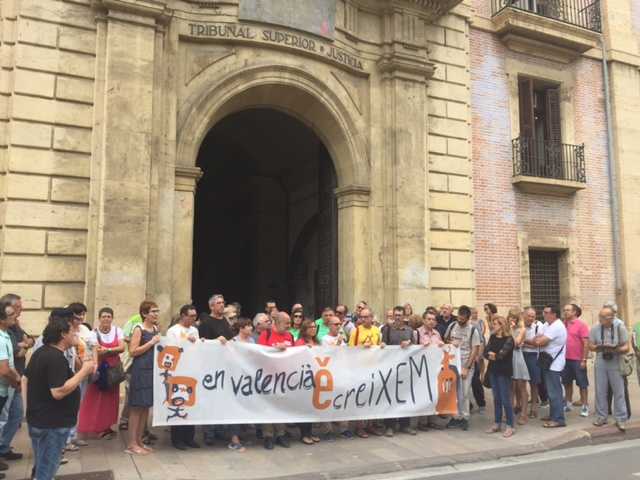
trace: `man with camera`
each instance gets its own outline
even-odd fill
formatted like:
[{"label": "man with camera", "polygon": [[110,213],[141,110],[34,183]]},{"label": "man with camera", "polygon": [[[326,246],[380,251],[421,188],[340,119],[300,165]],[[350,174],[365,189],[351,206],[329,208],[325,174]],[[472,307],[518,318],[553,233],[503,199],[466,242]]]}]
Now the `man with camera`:
[{"label": "man with camera", "polygon": [[624,394],[624,380],[620,368],[620,357],[629,351],[628,334],[625,325],[621,322],[614,322],[615,312],[611,307],[603,307],[599,313],[599,324],[592,327],[590,331],[589,342],[589,350],[596,352],[595,371],[596,395],[596,410],[597,418],[593,425],[602,426],[607,423],[608,411],[607,390],[609,386],[613,392],[614,406],[613,415],[616,421],[616,425],[621,432],[626,430],[627,411]]}]

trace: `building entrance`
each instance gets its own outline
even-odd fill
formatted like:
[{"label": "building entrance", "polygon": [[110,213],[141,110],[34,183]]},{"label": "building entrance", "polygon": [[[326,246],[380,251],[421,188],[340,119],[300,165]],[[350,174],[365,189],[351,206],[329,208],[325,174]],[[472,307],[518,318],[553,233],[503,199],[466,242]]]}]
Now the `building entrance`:
[{"label": "building entrance", "polygon": [[323,306],[336,304],[337,296],[337,214],[335,196],[336,176],[332,160],[322,141],[310,128],[294,117],[274,109],[260,108],[240,111],[224,118],[210,130],[200,148],[197,164],[204,173],[197,187],[195,203],[194,245],[192,297],[199,308],[204,309],[211,294],[222,293],[228,302],[238,301],[243,306],[243,315],[252,315],[262,309],[266,300],[275,300],[281,308],[289,309],[293,302],[304,303],[306,315],[315,315]]}]

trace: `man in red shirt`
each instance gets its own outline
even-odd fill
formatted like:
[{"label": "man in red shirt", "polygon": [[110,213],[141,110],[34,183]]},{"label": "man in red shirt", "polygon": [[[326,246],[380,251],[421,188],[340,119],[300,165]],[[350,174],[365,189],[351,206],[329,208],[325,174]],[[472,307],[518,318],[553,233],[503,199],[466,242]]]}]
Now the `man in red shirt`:
[{"label": "man in red shirt", "polygon": [[574,380],[580,390],[580,401],[573,405],[581,407],[580,416],[585,417],[589,416],[588,399],[588,385],[587,366],[589,329],[585,323],[579,318],[582,312],[579,306],[575,304],[566,304],[563,309],[564,320],[567,332],[566,355],[566,363],[562,374],[565,391],[565,411],[571,411],[573,388]]},{"label": "man in red shirt", "polygon": [[[272,328],[262,332],[258,340],[258,344],[283,350],[294,345],[294,339],[292,335],[289,331],[291,324],[290,316],[285,312],[278,312],[275,316]],[[289,441],[285,435],[285,424],[263,424],[262,428],[264,439],[264,448],[270,450],[274,448],[274,435],[275,437],[275,443],[285,448],[290,448]]]}]

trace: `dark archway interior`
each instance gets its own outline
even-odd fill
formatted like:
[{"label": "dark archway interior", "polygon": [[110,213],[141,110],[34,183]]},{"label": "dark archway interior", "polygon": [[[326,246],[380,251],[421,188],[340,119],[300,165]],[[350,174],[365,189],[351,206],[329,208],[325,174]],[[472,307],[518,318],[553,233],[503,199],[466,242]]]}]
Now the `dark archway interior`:
[{"label": "dark archway interior", "polygon": [[208,298],[214,293],[223,293],[227,302],[240,302],[246,317],[263,310],[265,300],[274,299],[279,307],[288,310],[294,302],[304,303],[306,315],[315,315],[322,306],[335,304],[337,296],[337,213],[334,193],[336,174],[329,153],[317,135],[308,127],[293,117],[276,110],[263,108],[245,110],[228,116],[211,129],[200,148],[198,163],[204,174],[197,187],[195,205],[194,246],[192,296],[199,309],[205,310]]}]

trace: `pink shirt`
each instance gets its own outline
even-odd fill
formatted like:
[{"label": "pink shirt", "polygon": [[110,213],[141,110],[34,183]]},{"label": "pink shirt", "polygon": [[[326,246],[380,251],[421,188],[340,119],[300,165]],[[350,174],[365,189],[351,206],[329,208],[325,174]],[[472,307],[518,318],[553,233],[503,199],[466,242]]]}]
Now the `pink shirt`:
[{"label": "pink shirt", "polygon": [[419,340],[419,345],[430,345],[441,346],[444,344],[438,331],[434,328],[431,332],[427,332],[426,328],[423,326],[417,330],[418,334],[417,336]]},{"label": "pink shirt", "polygon": [[584,352],[583,339],[587,339],[589,336],[589,329],[585,323],[579,319],[578,319],[565,323],[567,331],[566,356],[566,360],[582,360]]}]

